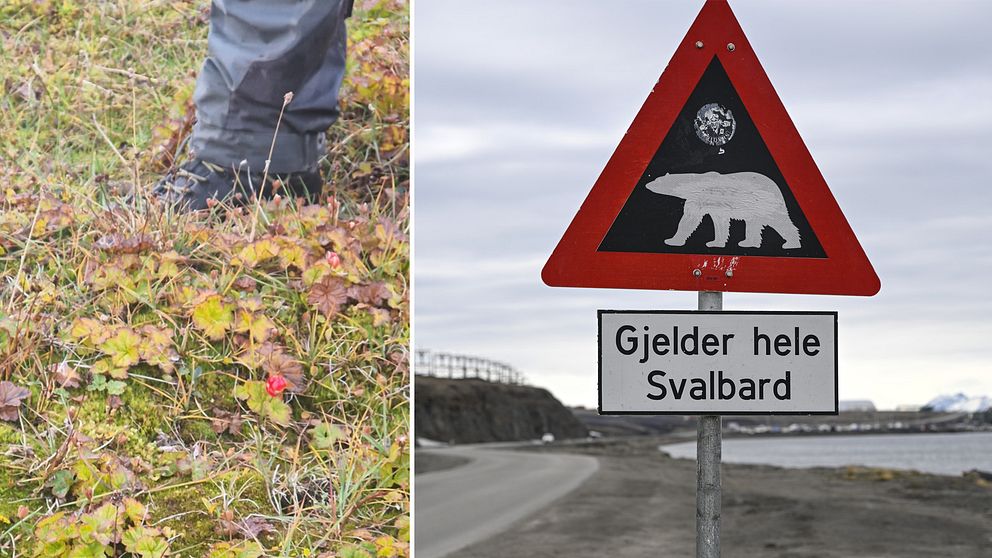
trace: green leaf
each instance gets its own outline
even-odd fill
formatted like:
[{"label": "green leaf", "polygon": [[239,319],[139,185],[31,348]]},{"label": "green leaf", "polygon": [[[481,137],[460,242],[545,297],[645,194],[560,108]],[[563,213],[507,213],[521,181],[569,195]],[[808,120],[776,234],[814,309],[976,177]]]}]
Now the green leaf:
[{"label": "green leaf", "polygon": [[265,388],[265,382],[259,381],[247,381],[235,388],[235,396],[239,399],[245,400],[249,408],[258,414],[262,414],[266,401],[272,398],[268,394]]},{"label": "green leaf", "polygon": [[237,554],[237,558],[258,558],[263,555],[264,551],[260,544],[254,541],[245,541],[238,546],[241,548],[236,548],[238,552]]},{"label": "green leaf", "polygon": [[288,404],[277,398],[271,398],[267,406],[265,415],[271,420],[279,425],[286,426],[290,423],[291,417],[291,410]]},{"label": "green leaf", "polygon": [[106,389],[106,377],[100,374],[93,374],[90,385],[86,387],[88,391],[98,391]]},{"label": "green leaf", "polygon": [[73,466],[73,471],[75,475],[77,485],[84,487],[94,484],[97,480],[95,470],[91,464],[85,459],[79,459]]},{"label": "green leaf", "polygon": [[112,530],[120,517],[118,507],[110,503],[106,503],[90,513],[100,520],[101,524]]},{"label": "green leaf", "polygon": [[343,433],[339,426],[324,422],[322,422],[314,427],[312,434],[315,446],[320,449],[327,449],[332,447],[335,442],[343,438]]},{"label": "green leaf", "polygon": [[94,363],[90,369],[90,371],[93,375],[108,376],[118,379],[123,379],[127,377],[127,368],[116,368],[112,362],[111,358],[107,357],[99,360]]},{"label": "green leaf", "polygon": [[311,286],[318,281],[331,270],[330,266],[324,262],[318,262],[318,263],[305,269],[302,274],[302,278],[306,286]]},{"label": "green leaf", "polygon": [[122,536],[121,541],[127,551],[134,553],[138,542],[142,539],[147,536],[144,528],[139,525],[127,529]]},{"label": "green leaf", "polygon": [[71,487],[74,480],[74,475],[71,471],[65,470],[58,470],[45,482],[46,486],[50,487],[53,495],[60,499],[66,497]]},{"label": "green leaf", "polygon": [[234,307],[223,301],[220,295],[215,294],[208,297],[194,308],[192,315],[193,323],[211,339],[216,341],[221,340],[233,324],[234,316]]},{"label": "green leaf", "polygon": [[[0,350],[6,349],[9,342],[10,336],[6,328],[0,327]],[[3,326],[3,318],[4,317],[0,316],[0,326]]]},{"label": "green leaf", "polygon": [[115,533],[118,520],[118,508],[112,504],[107,503],[101,506],[92,512],[81,517],[80,537],[83,541],[90,542],[96,542],[102,545],[110,545],[115,537]]},{"label": "green leaf", "polygon": [[270,396],[266,390],[265,381],[247,381],[235,388],[235,396],[239,399],[246,401],[247,407],[261,417],[270,419],[274,423],[284,426],[289,425],[291,418],[291,408],[279,398]]},{"label": "green leaf", "polygon": [[86,544],[78,544],[73,547],[66,556],[66,558],[105,558],[111,550],[107,545],[96,542]]},{"label": "green leaf", "polygon": [[363,547],[355,545],[349,545],[342,548],[340,552],[340,558],[372,558],[372,555]]},{"label": "green leaf", "polygon": [[271,331],[276,329],[275,325],[268,317],[261,313],[250,312],[242,310],[238,312],[234,327],[234,331],[241,333],[248,333],[253,340],[259,343],[263,342],[268,338]]},{"label": "green leaf", "polygon": [[39,542],[46,543],[56,543],[73,538],[78,534],[70,531],[69,524],[64,512],[58,512],[50,516],[40,520],[35,527],[35,536]]},{"label": "green leaf", "polygon": [[110,357],[112,365],[117,368],[126,368],[138,362],[139,358],[139,347],[142,340],[136,333],[129,329],[121,329],[118,333],[100,345],[100,350]]},{"label": "green leaf", "polygon": [[118,490],[124,487],[128,480],[127,473],[123,467],[118,467],[104,477],[104,481],[114,490]]},{"label": "green leaf", "polygon": [[90,385],[86,387],[88,391],[104,391],[111,395],[122,395],[124,392],[127,385],[125,382],[118,380],[107,380],[106,377],[100,374],[93,374]]},{"label": "green leaf", "polygon": [[111,395],[122,395],[124,392],[127,384],[125,382],[118,380],[113,380],[106,382],[105,389],[106,392]]},{"label": "green leaf", "polygon": [[162,558],[168,551],[168,546],[166,542],[159,538],[154,538],[150,536],[146,536],[138,540],[135,546],[134,552],[138,554],[142,558]]},{"label": "green leaf", "polygon": [[269,238],[258,240],[243,247],[240,251],[235,260],[243,263],[248,267],[253,267],[265,260],[278,255],[279,247]]},{"label": "green leaf", "polygon": [[63,558],[69,549],[68,543],[62,540],[55,542],[48,542],[44,543],[35,549],[35,556],[42,558]]}]

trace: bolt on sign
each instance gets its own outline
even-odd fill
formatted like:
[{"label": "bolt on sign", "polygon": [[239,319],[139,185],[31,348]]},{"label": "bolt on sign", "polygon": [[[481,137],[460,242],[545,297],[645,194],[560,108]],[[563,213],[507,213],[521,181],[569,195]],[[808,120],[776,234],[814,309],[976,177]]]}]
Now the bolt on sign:
[{"label": "bolt on sign", "polygon": [[881,286],[878,278],[726,1],[707,1],[546,264],[541,276],[549,286],[823,294],[874,295]]},{"label": "bolt on sign", "polygon": [[599,413],[607,414],[837,414],[837,312],[757,312],[641,311],[599,310]]}]

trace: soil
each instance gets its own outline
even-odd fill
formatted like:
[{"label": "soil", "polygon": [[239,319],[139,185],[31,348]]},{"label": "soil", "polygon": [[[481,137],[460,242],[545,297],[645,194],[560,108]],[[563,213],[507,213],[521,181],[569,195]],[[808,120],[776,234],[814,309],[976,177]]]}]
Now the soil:
[{"label": "soil", "polygon": [[[786,469],[769,466],[723,465],[722,550],[726,557],[838,558],[843,557],[902,558],[930,558],[936,556],[988,558],[992,555],[992,485],[975,475],[956,477],[867,468],[842,468]],[[596,455],[600,460],[600,470],[581,487],[503,533],[458,552],[460,558],[493,558],[509,556],[628,557],[693,555],[695,542],[695,461],[668,458],[657,450],[658,445],[675,441],[670,437],[654,437],[529,449],[533,451],[560,451]]]}]

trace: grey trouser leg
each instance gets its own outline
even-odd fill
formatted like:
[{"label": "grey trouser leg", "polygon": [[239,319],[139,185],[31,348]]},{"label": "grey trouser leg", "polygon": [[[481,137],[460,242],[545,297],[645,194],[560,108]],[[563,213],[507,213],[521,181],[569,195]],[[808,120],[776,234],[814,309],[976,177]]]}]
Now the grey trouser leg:
[{"label": "grey trouser leg", "polygon": [[195,157],[229,168],[237,168],[242,160],[247,160],[250,172],[261,172],[267,159],[285,94],[293,91],[293,100],[286,108],[279,130],[269,170],[273,173],[286,173],[314,169],[324,150],[324,133],[339,115],[337,94],[344,75],[346,42],[345,18],[350,14],[352,0],[212,0],[207,59],[199,76],[194,96],[198,118],[191,139],[191,148]]}]

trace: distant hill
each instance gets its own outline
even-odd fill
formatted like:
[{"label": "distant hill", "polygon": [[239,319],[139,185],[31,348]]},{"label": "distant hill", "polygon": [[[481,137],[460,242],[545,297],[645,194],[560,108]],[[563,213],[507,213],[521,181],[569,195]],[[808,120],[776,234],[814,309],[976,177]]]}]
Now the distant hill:
[{"label": "distant hill", "polygon": [[977,413],[992,410],[992,398],[985,396],[968,396],[963,393],[958,393],[951,395],[942,395],[935,398],[924,405],[924,409],[940,412],[960,412]]},{"label": "distant hill", "polygon": [[591,431],[597,432],[604,436],[612,437],[618,436],[659,435],[667,434],[678,428],[694,427],[694,421],[689,417],[669,415],[625,415],[619,416],[601,415],[594,409],[574,408],[571,412]]},{"label": "distant hill", "polygon": [[415,376],[415,438],[444,442],[469,443],[539,439],[546,433],[552,433],[556,439],[580,438],[588,435],[588,429],[565,407],[545,389],[535,387],[499,384],[475,379],[452,380],[421,376]]}]

